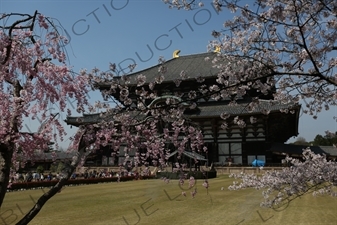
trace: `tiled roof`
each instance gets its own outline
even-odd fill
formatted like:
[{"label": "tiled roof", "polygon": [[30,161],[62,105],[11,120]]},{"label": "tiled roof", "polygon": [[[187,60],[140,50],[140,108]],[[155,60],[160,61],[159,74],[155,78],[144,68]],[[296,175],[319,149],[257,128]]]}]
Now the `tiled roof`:
[{"label": "tiled roof", "polygon": [[[64,151],[55,151],[57,152],[36,153],[33,156],[33,158],[29,158],[28,160],[34,159],[32,161],[38,162],[41,161],[45,161],[62,160],[71,159],[76,155],[76,151],[70,151],[72,152]],[[52,156],[54,155],[55,157]]]},{"label": "tiled roof", "polygon": [[259,105],[255,108],[253,110],[249,110],[247,106],[249,106],[247,102],[243,103],[239,103],[235,105],[231,105],[225,104],[220,105],[200,106],[199,109],[200,109],[199,113],[190,116],[193,117],[208,117],[219,116],[223,113],[229,114],[233,116],[241,115],[260,114],[270,112],[281,111],[279,110],[294,109],[295,107],[299,107],[299,105],[289,104],[281,104],[275,101],[263,100],[259,100]]},{"label": "tiled roof", "polygon": [[[221,104],[216,105],[200,106],[197,108],[199,109],[196,113],[188,115],[191,118],[214,117],[219,117],[223,113],[229,114],[233,116],[242,115],[248,115],[261,114],[267,112],[267,111],[272,112],[276,112],[281,110],[292,109],[296,108],[299,109],[300,105],[288,104],[282,104],[275,102],[277,101],[260,100],[260,105],[250,112],[247,108],[248,102],[243,103],[239,103],[235,105]],[[101,113],[95,114],[85,114],[81,117],[68,117],[66,121],[69,124],[77,125],[83,123],[94,123],[102,120]],[[105,115],[105,120],[111,120],[112,116]]]},{"label": "tiled roof", "polygon": [[325,153],[333,156],[337,156],[337,147],[331,146],[319,146]]},{"label": "tiled roof", "polygon": [[308,146],[298,145],[288,144],[276,143],[271,146],[270,151],[280,153],[291,154],[302,155],[303,149],[305,149],[308,147],[310,147],[311,151],[312,151],[317,154],[324,154],[330,156],[336,157],[337,155],[337,148],[336,148],[332,146]]},{"label": "tiled roof", "polygon": [[[68,118],[64,121],[68,124],[71,125],[90,124],[96,123],[102,121],[111,121],[115,119],[113,117],[117,114],[112,113],[112,112],[109,114],[103,112],[103,113],[84,114],[82,115],[84,116],[72,117],[66,117]],[[125,112],[129,115],[131,115],[137,118],[138,119],[145,118],[144,116],[140,115],[139,111],[134,111],[130,112]]]},{"label": "tiled roof", "polygon": [[[218,69],[213,67],[212,60],[215,56],[216,53],[210,52],[206,53],[197,54],[182,56],[168,60],[164,64],[164,66],[167,70],[164,75],[165,79],[163,83],[167,82],[171,82],[177,79],[181,79],[180,75],[183,70],[186,74],[187,78],[184,80],[194,80],[198,77],[202,77],[204,78],[217,76]],[[126,76],[129,80],[131,85],[136,85],[137,83],[136,79],[138,75],[143,74],[146,78],[146,83],[153,82],[160,73],[158,71],[160,64],[155,66],[151,67],[144,70],[127,75]],[[110,87],[111,83],[100,83],[96,85],[102,88]],[[115,77],[116,81],[120,79],[120,77]],[[205,60],[208,56],[209,60]]]},{"label": "tiled roof", "polygon": [[87,124],[96,123],[102,120],[101,113],[96,113],[94,114],[83,114],[83,116],[77,117],[67,117],[67,119],[65,120],[67,124],[74,124],[72,125],[81,124]]}]

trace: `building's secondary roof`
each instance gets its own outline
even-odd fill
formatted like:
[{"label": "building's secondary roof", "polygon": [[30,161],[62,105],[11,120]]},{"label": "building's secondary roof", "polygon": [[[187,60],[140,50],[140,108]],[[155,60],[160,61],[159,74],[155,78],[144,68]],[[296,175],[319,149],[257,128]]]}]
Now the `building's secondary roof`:
[{"label": "building's secondary roof", "polygon": [[212,117],[219,116],[223,113],[230,114],[228,115],[234,116],[260,114],[265,114],[282,110],[289,110],[294,109],[294,108],[299,105],[289,104],[282,104],[276,101],[270,100],[259,100],[259,104],[253,109],[251,110],[248,109],[248,103],[246,102],[242,102],[235,105],[223,104],[219,105],[201,106],[199,107],[200,111],[196,114],[192,114],[191,117],[197,116],[198,117]]},{"label": "building's secondary roof", "polygon": [[288,144],[276,143],[271,146],[270,151],[281,154],[298,155],[302,155],[303,150],[307,148],[308,146],[314,153],[319,154],[324,154],[328,156],[337,157],[337,148],[332,146],[310,146],[296,145]]},{"label": "building's secondary roof", "polygon": [[76,151],[70,151],[72,152],[64,151],[57,151],[55,152],[37,153],[34,154],[34,158],[28,159],[36,162],[43,161],[47,161],[62,160],[71,159],[76,155]]},{"label": "building's secondary roof", "polygon": [[[259,100],[260,104],[254,109],[252,111],[248,110],[248,102],[243,103],[239,103],[235,105],[221,104],[216,105],[200,106],[197,108],[199,109],[196,113],[187,115],[192,118],[196,117],[200,118],[205,117],[219,117],[223,112],[232,116],[264,114],[268,112],[278,112],[281,110],[294,109],[295,107],[299,107],[299,105],[289,104],[282,104],[275,101],[263,100]],[[103,120],[100,112],[96,114],[85,114],[81,117],[68,117],[66,122],[71,125],[75,125],[95,123]],[[112,116],[104,115],[104,118],[112,119]]]}]

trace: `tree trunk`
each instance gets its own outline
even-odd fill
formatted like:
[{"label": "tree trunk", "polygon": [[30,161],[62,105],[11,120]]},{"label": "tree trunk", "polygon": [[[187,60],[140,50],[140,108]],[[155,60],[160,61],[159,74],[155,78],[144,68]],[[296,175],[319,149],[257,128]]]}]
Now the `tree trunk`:
[{"label": "tree trunk", "polygon": [[13,151],[11,147],[4,144],[0,143],[0,209],[1,207],[6,194],[9,181],[10,172],[11,162]]},{"label": "tree trunk", "polygon": [[[1,207],[7,191],[8,183],[9,185],[11,162],[12,164],[12,158],[15,147],[15,143],[13,140],[15,137],[11,134],[17,134],[19,133],[18,124],[18,119],[21,115],[19,110],[22,106],[20,101],[17,106],[16,104],[12,107],[14,108],[13,112],[13,116],[11,119],[10,125],[10,129],[7,134],[7,136],[4,140],[0,140],[4,142],[0,144],[0,207]],[[17,80],[13,82],[8,82],[13,85],[14,91],[14,96],[12,97],[20,97],[20,91],[22,90],[22,86],[18,80]]]},{"label": "tree trunk", "polygon": [[85,152],[86,146],[85,142],[83,139],[83,135],[85,134],[82,134],[79,145],[78,150],[77,156],[73,159],[72,163],[66,169],[62,177],[57,184],[48,191],[41,196],[33,207],[17,224],[18,225],[25,225],[29,223],[40,211],[45,203],[56,194],[57,194],[66,183],[69,179],[73,173],[79,163]]}]

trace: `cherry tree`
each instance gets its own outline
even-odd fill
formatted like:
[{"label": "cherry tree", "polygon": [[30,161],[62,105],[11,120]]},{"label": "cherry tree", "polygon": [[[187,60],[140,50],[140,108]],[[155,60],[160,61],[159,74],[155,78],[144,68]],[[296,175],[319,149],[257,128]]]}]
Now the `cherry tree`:
[{"label": "cherry tree", "polygon": [[[63,141],[66,133],[57,116],[51,113],[50,107],[57,107],[61,113],[66,112],[69,116],[71,112],[67,107],[67,99],[75,99],[78,107],[77,111],[81,113],[87,103],[86,94],[88,90],[87,78],[79,76],[73,76],[71,69],[67,64],[66,53],[62,47],[67,40],[58,33],[54,26],[53,21],[36,11],[33,15],[16,13],[0,14],[1,27],[0,36],[0,110],[1,114],[0,125],[0,206],[3,202],[9,182],[11,169],[15,171],[24,165],[26,159],[34,159],[36,155],[43,152],[51,142]],[[37,132],[24,132],[24,119],[37,120],[39,117],[43,122]]]},{"label": "cherry tree", "polygon": [[[188,146],[193,151],[201,151],[203,142],[202,133],[193,123],[183,116],[184,110],[192,106],[182,102],[177,98],[162,98],[144,91],[139,91],[136,104],[129,96],[127,81],[112,86],[108,92],[120,92],[120,97],[114,100],[114,108],[109,103],[98,101],[92,105],[88,103],[86,95],[98,82],[115,81],[116,64],[111,64],[109,71],[103,72],[96,68],[88,72],[84,69],[74,77],[74,73],[67,64],[66,52],[63,47],[68,41],[59,34],[53,20],[36,11],[33,15],[16,13],[2,14],[0,20],[2,22],[0,34],[0,99],[2,103],[0,107],[1,114],[0,147],[0,206],[3,201],[8,187],[10,173],[23,166],[27,159],[33,160],[48,147],[48,143],[62,141],[66,134],[64,128],[56,115],[51,113],[50,108],[58,107],[60,113],[71,116],[71,109],[67,107],[67,100],[72,98],[77,101],[77,113],[94,112],[98,109],[105,111],[95,123],[81,125],[73,138],[73,144],[69,147],[77,152],[71,162],[65,163],[65,167],[57,184],[39,198],[31,210],[17,224],[26,224],[34,218],[46,202],[58,192],[67,181],[75,169],[82,164],[89,153],[109,144],[114,145],[115,155],[123,146],[127,162],[130,152],[135,152],[134,164],[145,165],[150,159],[154,165],[165,165],[169,151],[169,143],[181,152]],[[36,132],[24,132],[24,119],[38,120],[44,121]],[[144,77],[139,77],[138,82],[139,87],[144,84]],[[150,83],[152,87],[162,79]],[[103,97],[107,99],[107,92],[103,92]],[[151,104],[145,104],[147,100],[151,100]]]},{"label": "cherry tree", "polygon": [[[229,11],[233,13],[233,18],[224,22],[222,29],[212,31],[213,40],[208,45],[209,50],[218,50],[217,56],[213,61],[215,67],[219,68],[217,84],[205,91],[217,95],[218,99],[229,98],[234,95],[245,94],[252,88],[258,89],[261,93],[260,97],[272,90],[274,100],[284,103],[293,103],[304,102],[303,112],[309,114],[315,119],[321,111],[328,110],[337,103],[337,56],[337,2],[332,0],[257,0],[249,2],[237,0],[213,0],[213,7],[219,11]],[[269,172],[261,177],[243,174],[235,176],[242,179],[242,183],[235,183],[230,189],[239,189],[247,187],[266,188],[264,192],[265,200],[264,205],[269,206],[275,205],[312,190],[316,193],[336,195],[331,187],[336,185],[336,162],[327,161],[324,156],[316,155],[307,149],[303,152],[304,162],[289,158],[285,160],[292,165],[281,172]],[[191,0],[163,0],[170,8],[191,10],[204,6],[203,1]],[[248,106],[252,108],[258,106],[257,96]],[[272,192],[277,192],[273,196]]]}]

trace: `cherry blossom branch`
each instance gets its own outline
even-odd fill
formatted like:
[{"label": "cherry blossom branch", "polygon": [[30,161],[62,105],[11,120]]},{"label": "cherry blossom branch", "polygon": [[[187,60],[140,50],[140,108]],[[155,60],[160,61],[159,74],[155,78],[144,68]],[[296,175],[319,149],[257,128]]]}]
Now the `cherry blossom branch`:
[{"label": "cherry blossom branch", "polygon": [[[191,1],[185,0],[171,0],[173,1],[168,0],[164,0],[162,1],[166,4],[169,4],[169,7],[172,8],[176,8],[178,9],[183,8],[187,10],[193,9],[192,8],[192,7],[196,1],[197,0],[189,0]],[[199,6],[201,6],[200,4]]]},{"label": "cherry blossom branch", "polygon": [[[8,29],[9,30],[8,32],[9,42],[6,47],[6,55],[4,59],[4,60],[0,63],[4,65],[7,61],[9,57],[11,52],[12,38],[12,32],[14,28],[15,27],[19,24],[25,22],[29,21],[29,20],[33,19],[34,22],[35,18],[34,20],[35,16],[36,18],[37,10],[34,15],[34,16],[29,15],[25,14],[21,14],[21,16],[27,16],[27,18],[20,20],[15,21]],[[31,26],[28,28],[32,28]]]},{"label": "cherry blossom branch", "polygon": [[337,196],[337,192],[333,189],[337,184],[337,175],[335,172],[337,168],[336,162],[330,161],[327,160],[325,155],[314,154],[309,148],[302,151],[303,161],[294,158],[288,157],[284,160],[284,164],[288,164],[289,166],[280,171],[265,172],[262,176],[251,174],[232,174],[231,176],[237,179],[242,179],[241,183],[234,181],[233,185],[229,186],[229,190],[237,190],[252,187],[263,191],[264,200],[261,204],[261,206],[277,208],[281,207],[283,201],[288,203],[298,197],[311,192],[313,195],[324,194],[333,196]]},{"label": "cherry blossom branch", "polygon": [[[76,156],[74,156],[72,161],[71,164],[67,165],[66,167],[62,172],[62,176],[55,186],[54,186],[47,192],[42,195],[37,201],[33,207],[17,224],[18,225],[25,225],[29,223],[40,211],[47,201],[55,195],[60,192],[63,186],[66,185],[67,181],[68,181],[83,158],[86,152],[86,149],[88,145],[88,143],[85,136],[88,131],[85,131],[81,134],[78,145],[78,150]],[[94,142],[94,140],[91,140],[89,144]]]}]

